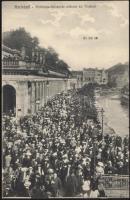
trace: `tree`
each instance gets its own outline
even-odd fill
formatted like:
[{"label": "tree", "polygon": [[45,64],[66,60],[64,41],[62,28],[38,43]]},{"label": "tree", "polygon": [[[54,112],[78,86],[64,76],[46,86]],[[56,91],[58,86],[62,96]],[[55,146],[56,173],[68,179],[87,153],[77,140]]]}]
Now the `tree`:
[{"label": "tree", "polygon": [[37,37],[31,37],[30,33],[26,32],[27,31],[23,28],[21,28],[11,31],[3,33],[3,43],[4,45],[9,47],[13,49],[21,50],[22,47],[25,47],[26,51],[26,55],[30,57],[31,57],[32,49],[36,48],[37,46],[38,48],[39,41]]},{"label": "tree", "polygon": [[32,43],[33,47],[34,48],[38,47],[39,43],[39,41],[37,37],[33,37],[32,39]]},{"label": "tree", "polygon": [[46,52],[46,60],[45,64],[47,68],[52,69],[56,69],[56,64],[57,66],[58,60],[59,60],[58,55],[55,50],[51,47],[48,47],[47,51]]},{"label": "tree", "polygon": [[43,53],[43,57],[40,57],[43,62],[42,63],[44,67],[44,69],[42,70],[46,71],[49,69],[56,72],[62,72],[68,75],[70,74],[69,67],[64,61],[59,59],[58,53],[51,47],[46,48],[48,49],[39,46],[39,41],[37,37],[32,37],[24,28],[21,28],[7,32],[4,32],[3,35],[3,43],[4,45],[13,49],[21,50],[24,46],[25,48],[26,57],[30,58],[29,59],[29,60],[32,59],[32,49],[34,53],[34,55],[37,59],[37,55],[35,55],[35,50],[41,53]]},{"label": "tree", "polygon": [[68,64],[63,61],[64,60],[59,60],[57,63],[57,67],[56,65],[58,71],[62,73],[70,74],[69,69],[68,71],[69,66],[67,65]]}]

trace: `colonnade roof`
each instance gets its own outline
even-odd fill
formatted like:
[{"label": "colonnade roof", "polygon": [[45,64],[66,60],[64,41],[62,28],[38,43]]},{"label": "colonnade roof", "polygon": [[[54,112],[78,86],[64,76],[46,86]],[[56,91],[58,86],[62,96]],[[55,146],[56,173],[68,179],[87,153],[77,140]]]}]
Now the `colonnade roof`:
[{"label": "colonnade roof", "polygon": [[12,75],[2,75],[2,79],[5,80],[16,80],[20,81],[20,80],[22,81],[27,80],[25,81],[30,81],[45,80],[66,80],[70,79],[71,80],[76,80],[73,78],[55,78],[49,77],[37,76],[27,75],[29,76],[19,75],[14,75],[10,74]]}]

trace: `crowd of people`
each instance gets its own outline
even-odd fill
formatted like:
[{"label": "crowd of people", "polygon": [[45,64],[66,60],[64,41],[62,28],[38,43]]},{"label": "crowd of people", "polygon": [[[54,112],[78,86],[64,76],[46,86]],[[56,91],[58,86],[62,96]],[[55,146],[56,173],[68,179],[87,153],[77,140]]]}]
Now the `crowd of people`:
[{"label": "crowd of people", "polygon": [[14,196],[21,197],[42,198],[57,197],[74,197],[78,196],[85,197],[96,197],[105,196],[104,187],[98,181],[103,174],[112,174],[129,175],[129,170],[128,162],[129,158],[129,139],[127,135],[123,138],[115,134],[111,135],[107,134],[103,138],[100,124],[91,119],[85,118],[81,118],[82,115],[80,101],[78,101],[78,94],[74,91],[70,91],[58,94],[45,105],[40,111],[33,115],[24,117],[17,123],[15,118],[7,115],[3,115],[3,166],[2,170],[3,186],[3,197],[10,197]]}]

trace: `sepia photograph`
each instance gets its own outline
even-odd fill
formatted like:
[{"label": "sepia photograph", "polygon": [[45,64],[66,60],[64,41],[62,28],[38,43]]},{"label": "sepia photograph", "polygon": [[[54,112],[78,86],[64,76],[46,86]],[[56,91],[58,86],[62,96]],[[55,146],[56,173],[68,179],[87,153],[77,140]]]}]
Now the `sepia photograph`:
[{"label": "sepia photograph", "polygon": [[1,91],[2,109],[2,176],[2,198],[46,199],[51,198],[84,198],[88,199],[95,198],[129,198],[129,1],[73,1],[3,1],[2,6],[2,82]]}]

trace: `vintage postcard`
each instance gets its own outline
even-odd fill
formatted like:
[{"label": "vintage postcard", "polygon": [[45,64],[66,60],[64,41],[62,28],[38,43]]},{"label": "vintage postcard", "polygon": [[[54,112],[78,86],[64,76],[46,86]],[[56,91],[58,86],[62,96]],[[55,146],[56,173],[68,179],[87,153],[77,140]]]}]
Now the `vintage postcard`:
[{"label": "vintage postcard", "polygon": [[31,198],[35,199],[76,197],[83,198],[129,198],[129,55],[129,17],[129,1],[3,1],[2,4],[2,198]]}]

